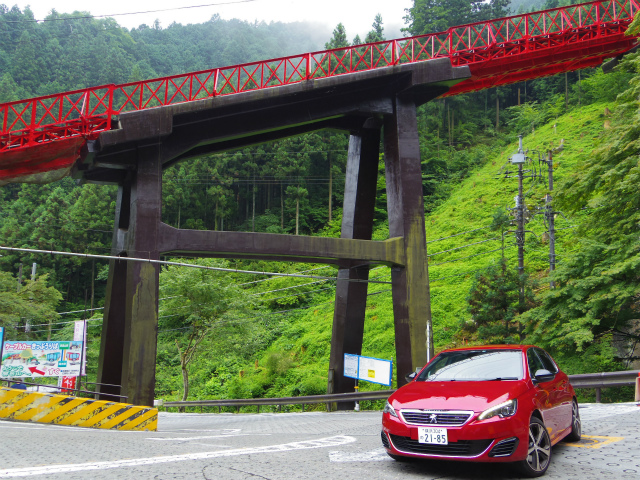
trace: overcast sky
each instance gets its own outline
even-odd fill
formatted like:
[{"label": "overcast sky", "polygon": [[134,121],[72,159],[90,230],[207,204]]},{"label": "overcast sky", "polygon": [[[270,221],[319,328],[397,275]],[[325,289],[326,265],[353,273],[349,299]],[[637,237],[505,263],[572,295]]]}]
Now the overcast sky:
[{"label": "overcast sky", "polygon": [[[299,21],[315,22],[325,26],[330,32],[340,22],[344,23],[349,41],[357,34],[363,38],[370,29],[376,14],[381,13],[387,39],[401,37],[400,28],[404,26],[405,9],[413,5],[413,0],[187,0],[182,2],[175,0],[111,0],[107,2],[89,2],[85,0],[0,0],[8,6],[16,4],[21,8],[29,5],[37,19],[43,19],[53,8],[60,13],[71,13],[76,10],[89,12],[93,15],[112,15],[153,10],[157,12],[112,17],[122,26],[132,28],[142,24],[152,25],[155,19],[159,19],[162,27],[166,27],[174,21],[182,24],[201,23],[208,20],[217,12],[223,19],[237,18],[252,22],[256,20],[269,22],[274,21],[290,22]],[[192,6],[209,5],[200,7],[160,12],[158,10]]]}]

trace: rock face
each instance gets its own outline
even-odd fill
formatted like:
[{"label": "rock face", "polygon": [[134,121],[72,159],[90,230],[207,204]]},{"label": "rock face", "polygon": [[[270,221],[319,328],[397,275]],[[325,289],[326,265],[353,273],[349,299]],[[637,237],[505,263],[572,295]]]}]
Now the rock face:
[{"label": "rock face", "polygon": [[626,362],[625,367],[628,369],[640,369],[640,320],[636,320],[628,328],[620,329],[620,333],[614,333],[613,340],[613,344],[616,349],[617,355]]}]

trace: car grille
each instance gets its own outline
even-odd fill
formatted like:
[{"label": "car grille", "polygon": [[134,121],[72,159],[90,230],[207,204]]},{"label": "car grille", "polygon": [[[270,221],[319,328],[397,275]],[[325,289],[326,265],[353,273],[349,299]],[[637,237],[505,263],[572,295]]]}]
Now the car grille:
[{"label": "car grille", "polygon": [[494,446],[489,454],[490,457],[502,457],[512,455],[518,445],[518,439],[515,437],[509,439],[503,440],[499,442]]},{"label": "car grille", "polygon": [[446,445],[430,444],[424,444],[407,437],[394,435],[390,435],[391,440],[396,449],[403,452],[430,455],[455,456],[478,456],[488,448],[493,440],[475,440],[471,441],[465,440],[450,443]]},{"label": "car grille", "polygon": [[383,432],[381,432],[381,438],[383,446],[388,449],[390,448],[390,444],[388,439],[385,433]]},{"label": "car grille", "polygon": [[402,410],[400,412],[405,423],[415,425],[436,425],[459,426],[465,424],[471,417],[473,413],[472,411],[450,411],[428,410]]}]

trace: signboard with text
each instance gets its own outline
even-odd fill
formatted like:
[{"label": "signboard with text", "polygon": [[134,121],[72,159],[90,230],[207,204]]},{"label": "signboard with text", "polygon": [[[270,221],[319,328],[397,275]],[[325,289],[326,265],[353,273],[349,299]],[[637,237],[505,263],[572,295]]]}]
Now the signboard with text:
[{"label": "signboard with text", "polygon": [[42,377],[78,376],[80,372],[82,346],[83,342],[79,341],[47,341],[43,342],[29,341],[5,341],[2,352],[2,362],[0,368],[0,377],[6,378],[25,377],[33,378]]},{"label": "signboard with text", "polygon": [[390,386],[392,382],[392,361],[373,358],[349,354],[344,354],[344,376],[347,377]]}]

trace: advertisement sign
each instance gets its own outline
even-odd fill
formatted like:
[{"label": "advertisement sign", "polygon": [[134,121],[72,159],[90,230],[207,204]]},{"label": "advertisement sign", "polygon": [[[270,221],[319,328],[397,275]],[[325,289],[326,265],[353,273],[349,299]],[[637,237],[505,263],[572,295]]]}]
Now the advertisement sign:
[{"label": "advertisement sign", "polygon": [[2,363],[0,367],[0,377],[8,378],[23,377],[33,378],[42,377],[78,376],[80,371],[82,346],[83,342],[79,341],[46,341],[42,342],[30,341],[5,341],[2,353]]},{"label": "advertisement sign", "polygon": [[388,360],[377,359],[375,358],[349,354],[344,354],[344,371],[343,375],[347,377],[379,384],[390,386],[392,382],[392,362]]}]

